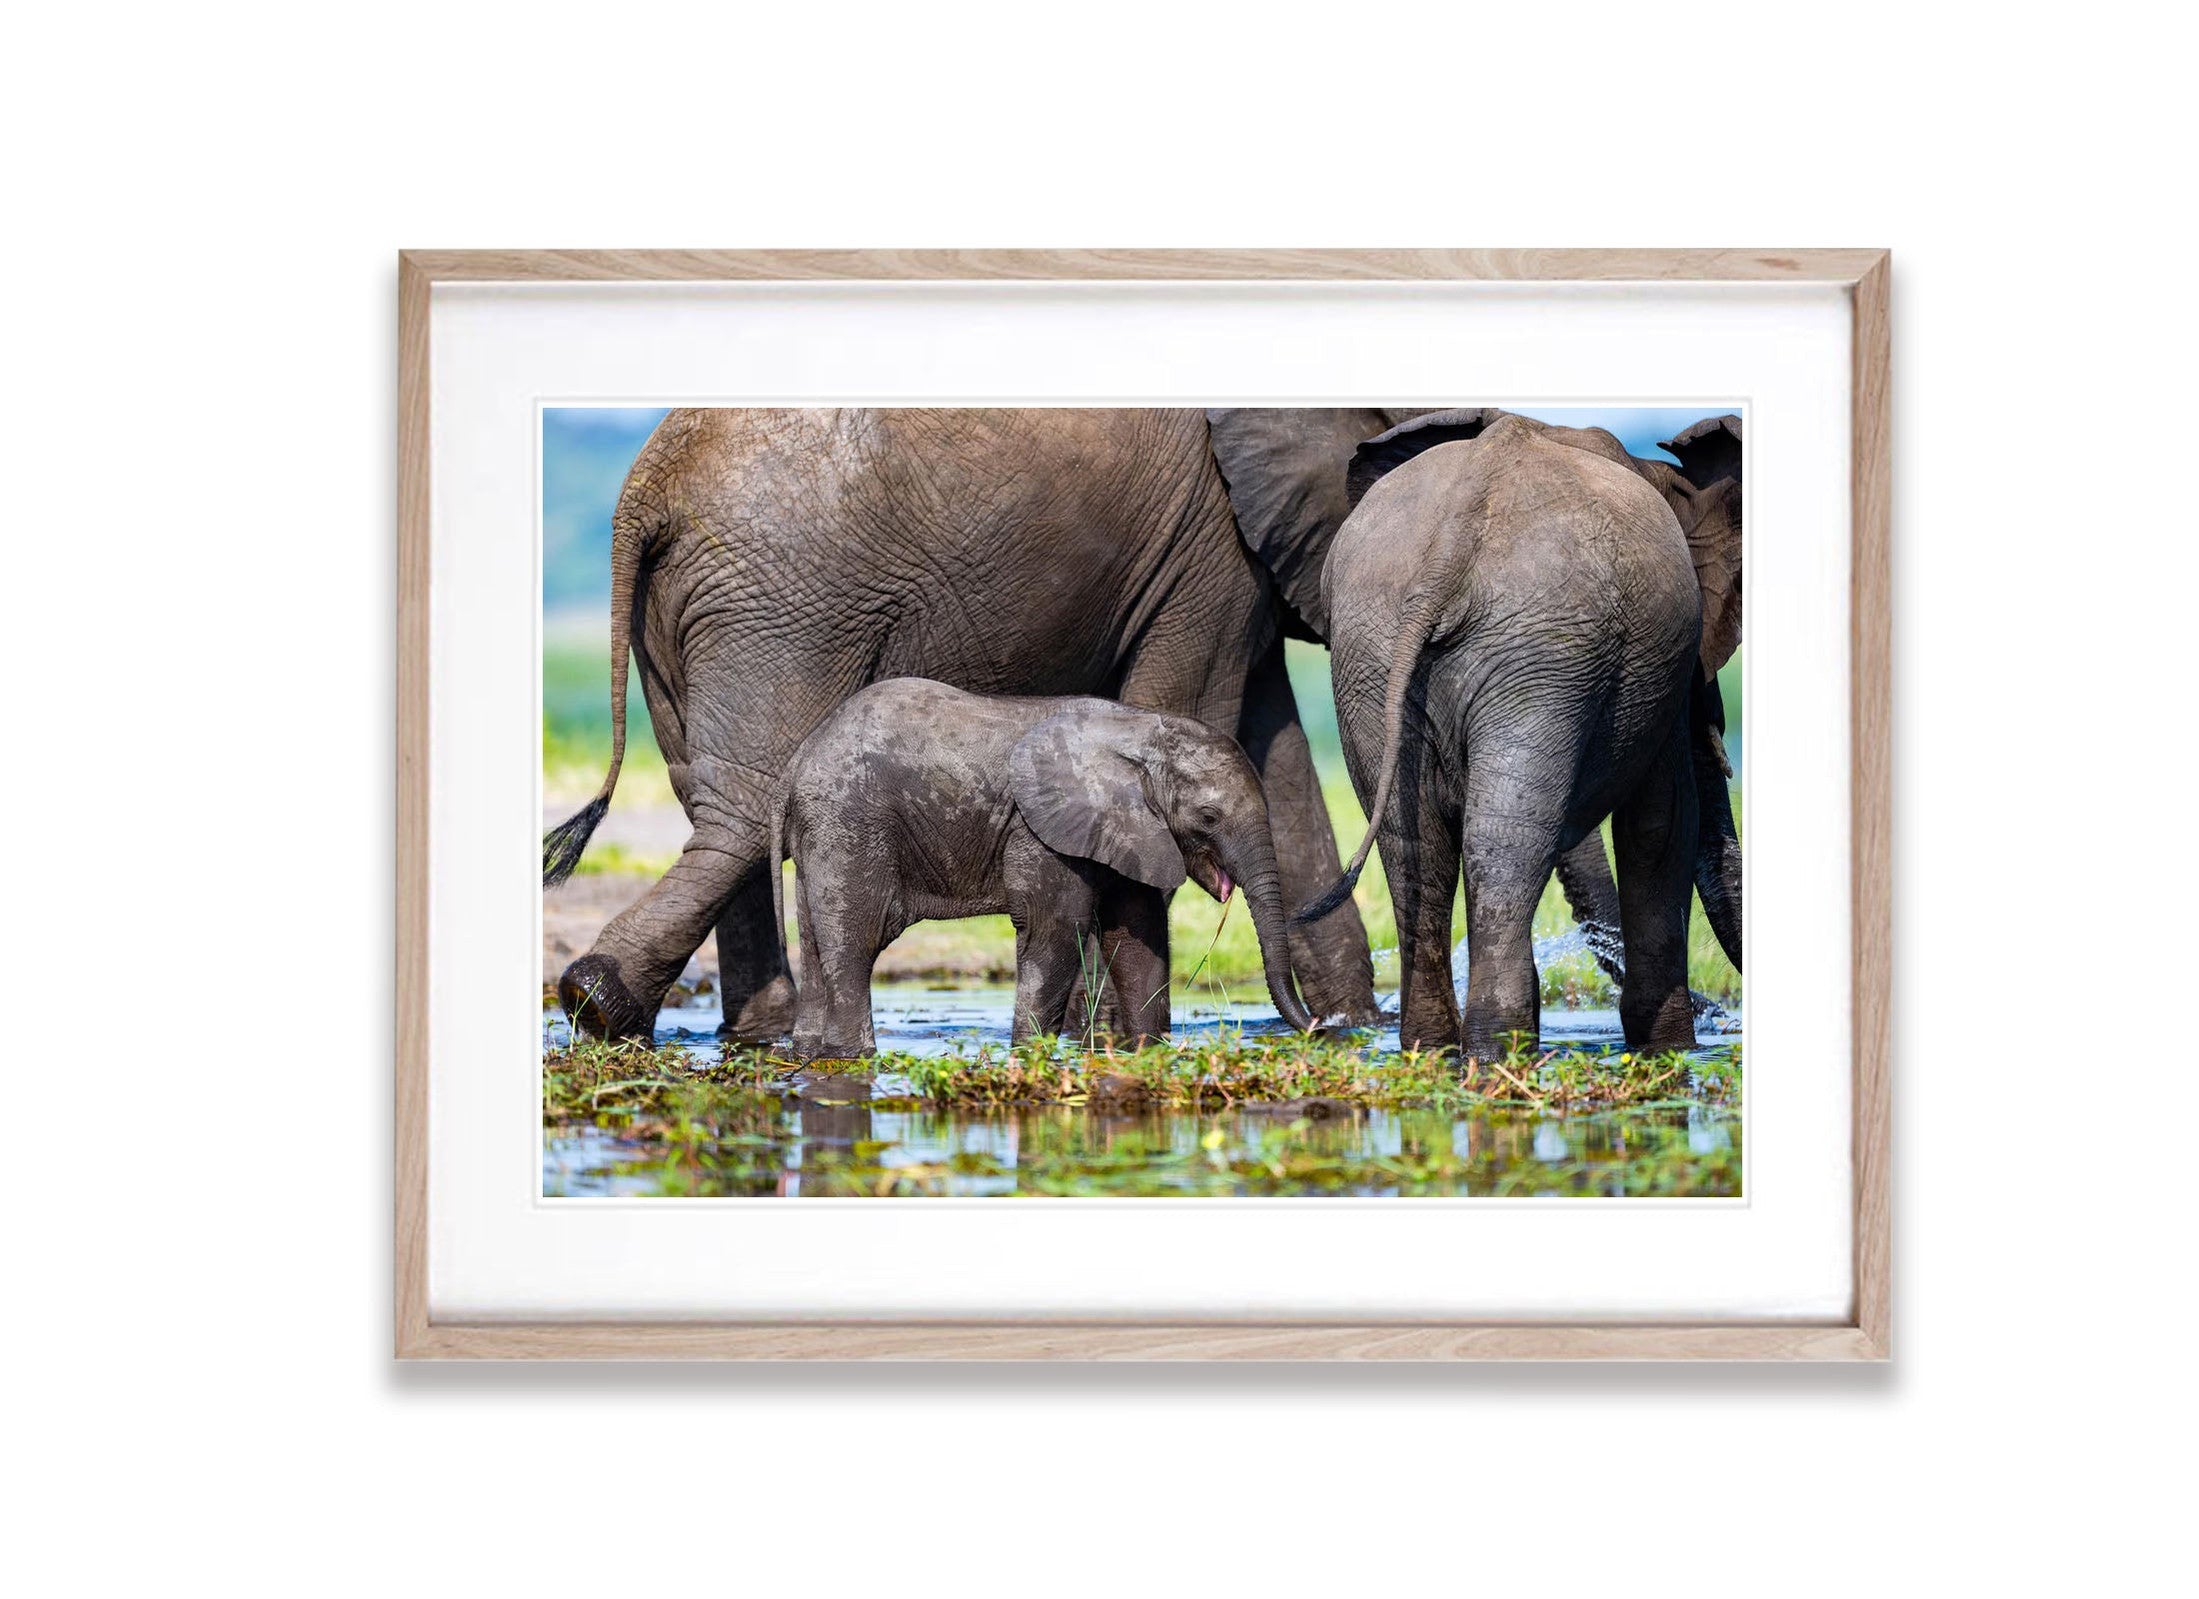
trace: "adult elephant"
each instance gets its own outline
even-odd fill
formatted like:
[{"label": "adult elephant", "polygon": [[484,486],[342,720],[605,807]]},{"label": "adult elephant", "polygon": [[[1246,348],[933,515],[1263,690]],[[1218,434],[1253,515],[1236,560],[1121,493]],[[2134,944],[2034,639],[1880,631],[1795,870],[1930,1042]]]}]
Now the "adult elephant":
[{"label": "adult elephant", "polygon": [[[1726,713],[1717,677],[1742,640],[1743,436],[1741,418],[1730,414],[1703,419],[1658,446],[1676,456],[1679,465],[1625,455],[1625,464],[1664,498],[1688,542],[1704,610],[1698,675],[1690,696],[1690,752],[1698,798],[1700,839],[1694,880],[1709,924],[1736,972],[1743,966],[1742,859],[1728,785],[1733,772],[1725,750]],[[1625,980],[1618,896],[1599,834],[1592,834],[1557,860],[1557,876],[1593,956],[1622,992]],[[1595,451],[1610,456],[1617,441],[1597,429]],[[1555,428],[1551,436],[1574,443],[1582,430]],[[1502,412],[1486,410],[1481,416],[1492,421]]]},{"label": "adult elephant", "polygon": [[[670,413],[639,454],[614,512],[611,598],[613,757],[601,791],[544,840],[545,882],[568,875],[609,803],[624,752],[627,655],[631,647],[672,783],[694,831],[676,863],[563,974],[559,996],[583,1028],[612,1037],[647,1034],[668,983],[715,929],[727,1036],[771,1038],[791,1025],[794,994],[771,922],[767,832],[774,791],[800,741],[849,695],[879,678],[916,675],[987,694],[1095,694],[1194,717],[1238,739],[1263,777],[1286,899],[1302,904],[1342,869],[1283,663],[1283,636],[1322,637],[1321,569],[1347,505],[1344,469],[1354,446],[1416,413],[1375,411],[687,409]],[[1291,931],[1291,966],[1314,1014],[1367,1022],[1376,1014],[1364,927],[1349,902]],[[1166,928],[1102,909],[1109,941],[1136,940],[1165,961]]]},{"label": "adult elephant", "polygon": [[[1486,1057],[1540,1029],[1531,917],[1553,867],[1603,863],[1595,829],[1609,815],[1620,854],[1615,909],[1625,953],[1620,1015],[1629,1044],[1655,1049],[1694,1043],[1686,967],[1688,903],[1697,883],[1721,938],[1739,959],[1740,858],[1727,797],[1715,674],[1740,640],[1739,419],[1721,417],[1674,440],[1684,468],[1632,458],[1608,432],[1554,427],[1497,410],[1425,413],[1357,446],[1346,486],[1352,510],[1332,544],[1323,583],[1346,760],[1374,827],[1343,876],[1306,914],[1319,917],[1341,902],[1379,839],[1400,931],[1402,1041]],[[1451,898],[1464,869],[1470,967],[1463,1024],[1451,983]]]}]

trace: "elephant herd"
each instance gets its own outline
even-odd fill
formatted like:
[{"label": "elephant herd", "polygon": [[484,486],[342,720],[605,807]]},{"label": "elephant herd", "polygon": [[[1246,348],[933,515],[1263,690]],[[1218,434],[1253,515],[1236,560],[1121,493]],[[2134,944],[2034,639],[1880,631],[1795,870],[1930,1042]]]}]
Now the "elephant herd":
[{"label": "elephant herd", "polygon": [[[1630,1047],[1693,1044],[1685,952],[1693,894],[1736,967],[1741,959],[1741,861],[1729,799],[1716,674],[1741,641],[1741,421],[1712,417],[1664,444],[1680,464],[1632,457],[1613,436],[1491,409],[1039,409],[681,409],[665,417],[633,465],[613,514],[611,764],[597,796],[544,839],[545,882],[564,880],[608,806],[624,755],[629,650],[691,835],[677,862],[560,978],[559,998],[578,1026],[600,1036],[649,1036],[663,993],[707,936],[717,935],[725,1037],[793,1040],[810,1059],[869,1048],[868,973],[879,948],[912,920],[1006,910],[1018,927],[1018,1031],[1054,1031],[1075,1006],[1119,1037],[1167,1029],[1167,894],[1189,876],[1220,899],[1242,884],[1278,1010],[1293,1023],[1369,1024],[1377,1014],[1367,936],[1350,891],[1371,846],[1381,849],[1399,930],[1401,1042],[1486,1058],[1539,1031],[1531,917],[1553,869],[1620,997]],[[1352,862],[1341,861],[1284,665],[1286,637],[1329,645],[1345,761],[1372,828]],[[782,850],[794,849],[804,965],[799,1009],[778,904]],[[1462,1018],[1451,974],[1452,898],[1464,874],[1470,958]],[[1599,829],[1610,819],[1616,883]]]}]

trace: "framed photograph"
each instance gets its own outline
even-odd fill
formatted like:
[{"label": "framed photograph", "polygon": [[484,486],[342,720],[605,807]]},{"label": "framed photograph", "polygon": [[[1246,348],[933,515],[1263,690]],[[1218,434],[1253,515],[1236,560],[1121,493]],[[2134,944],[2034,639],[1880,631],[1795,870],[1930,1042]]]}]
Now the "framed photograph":
[{"label": "framed photograph", "polygon": [[401,256],[396,1350],[402,1358],[1882,1359],[1889,1353],[1889,257],[1878,250],[407,252]]}]

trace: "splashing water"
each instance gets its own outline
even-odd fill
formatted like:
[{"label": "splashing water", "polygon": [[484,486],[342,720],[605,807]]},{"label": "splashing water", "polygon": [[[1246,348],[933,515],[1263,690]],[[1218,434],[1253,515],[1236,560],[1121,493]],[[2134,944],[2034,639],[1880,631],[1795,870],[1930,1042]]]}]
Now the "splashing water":
[{"label": "splashing water", "polygon": [[[1616,936],[1604,928],[1583,929],[1577,926],[1563,932],[1533,939],[1533,956],[1539,972],[1556,960],[1587,953],[1618,987],[1624,969]],[[1741,1018],[1713,998],[1691,989],[1690,996],[1694,1017],[1700,1029],[1713,1034],[1734,1034],[1741,1031]],[[1468,941],[1462,936],[1453,948],[1452,973],[1460,1004],[1464,1005],[1469,966]]]}]

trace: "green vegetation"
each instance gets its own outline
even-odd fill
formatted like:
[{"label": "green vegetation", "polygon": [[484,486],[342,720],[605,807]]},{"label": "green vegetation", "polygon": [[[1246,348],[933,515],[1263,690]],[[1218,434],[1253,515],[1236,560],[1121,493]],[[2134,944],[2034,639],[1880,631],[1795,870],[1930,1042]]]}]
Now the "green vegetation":
[{"label": "green vegetation", "polygon": [[891,1090],[888,1097],[970,1108],[1089,1103],[1094,1097],[1178,1110],[1318,1100],[1361,1106],[1450,1110],[1497,1105],[1566,1112],[1712,1105],[1738,1110],[1742,1091],[1741,1046],[1655,1054],[1570,1048],[1513,1051],[1486,1063],[1433,1052],[1377,1053],[1360,1041],[1224,1029],[1214,1036],[1129,1049],[1091,1049],[1052,1036],[940,1055],[890,1053],[804,1065],[762,1049],[726,1044],[700,1053],[693,1047],[578,1041],[545,1053],[545,1112],[553,1120],[665,1109],[671,1096],[712,1089],[791,1091],[808,1079],[866,1083]]},{"label": "green vegetation", "polygon": [[1134,1051],[1085,1053],[1051,1039],[945,1057],[888,1056],[802,1068],[766,1053],[729,1047],[700,1058],[691,1050],[583,1043],[544,1059],[545,1170],[551,1191],[880,1196],[1022,1194],[1738,1195],[1741,1180],[1739,1051],[1652,1056],[1555,1050],[1466,1067],[1429,1055],[1374,1056],[1353,1043],[1228,1035]]},{"label": "green vegetation", "polygon": [[[578,803],[600,786],[610,745],[607,644],[601,624],[570,620],[546,627],[544,638],[544,780],[552,804]],[[1258,1001],[1265,994],[1256,934],[1240,901],[1225,910],[1189,883],[1175,896],[1170,913],[1175,983],[1213,997]],[[886,961],[899,974],[994,981],[1013,974],[1013,933],[1005,916],[912,928]],[[1342,767],[1325,649],[1293,642],[1289,647],[1290,672],[1341,850],[1348,858],[1367,825]],[[615,806],[673,804],[663,758],[652,738],[637,673],[630,685],[628,749]],[[1614,1003],[1611,985],[1585,949],[1548,958],[1541,971],[1544,1004],[1595,1007]],[[1354,895],[1377,957],[1377,987],[1394,987],[1396,934],[1379,851],[1371,856]],[[1690,927],[1690,984],[1698,991],[1729,1006],[1741,1002],[1741,978],[1727,961],[1698,905]],[[671,866],[673,854],[632,850],[610,839],[598,839],[580,861],[580,874],[655,877]],[[1575,925],[1554,880],[1546,889],[1534,923],[1537,938],[1556,937]],[[1741,726],[1741,658],[1737,655],[1720,676],[1730,729]],[[1463,891],[1453,903],[1455,937],[1465,933]],[[1733,789],[1737,821],[1742,813],[1741,784]]]},{"label": "green vegetation", "polygon": [[[612,739],[607,626],[600,620],[546,620],[543,636],[543,763],[545,795],[552,803],[579,802],[596,792],[607,770]],[[653,736],[638,671],[629,661],[628,740],[616,802],[623,805],[674,803],[663,757]],[[591,859],[602,846],[593,846],[579,870],[602,871],[609,869]]]}]

